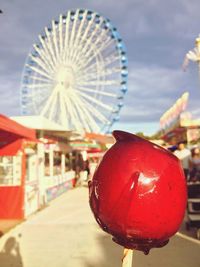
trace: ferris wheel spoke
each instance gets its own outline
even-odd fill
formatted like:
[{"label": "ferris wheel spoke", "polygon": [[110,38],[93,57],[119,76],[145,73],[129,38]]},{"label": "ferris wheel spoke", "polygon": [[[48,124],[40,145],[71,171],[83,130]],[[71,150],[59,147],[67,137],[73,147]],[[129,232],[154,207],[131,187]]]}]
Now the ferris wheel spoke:
[{"label": "ferris wheel spoke", "polygon": [[71,97],[67,97],[66,94],[64,96],[65,102],[68,108],[69,114],[69,116],[68,116],[71,121],[71,124],[76,128],[74,129],[81,130],[82,130],[81,127],[79,120],[79,118],[76,110],[73,104],[73,101]]},{"label": "ferris wheel spoke", "polygon": [[101,54],[102,50],[105,50],[108,46],[112,44],[113,40],[112,39],[107,42],[100,44],[102,45],[98,47],[94,53],[92,53],[92,49],[90,49],[90,55],[88,52],[85,56],[86,59],[87,57],[87,59],[82,66],[81,64],[80,66],[81,68],[85,68],[88,64],[94,60],[94,58]]},{"label": "ferris wheel spoke", "polygon": [[112,111],[112,108],[108,105],[107,105],[92,97],[82,92],[80,92],[80,95],[85,98],[96,104],[101,107],[105,108],[107,110]]},{"label": "ferris wheel spoke", "polygon": [[115,61],[120,61],[121,57],[120,59],[119,53],[117,56],[117,54],[115,55],[111,54],[107,56],[104,61],[105,62],[105,66],[107,66],[111,64],[112,63],[117,62]]},{"label": "ferris wheel spoke", "polygon": [[54,47],[55,55],[56,60],[59,60],[59,55],[58,46],[58,42],[56,29],[56,25],[54,19],[52,22],[52,35]]},{"label": "ferris wheel spoke", "polygon": [[[61,111],[62,115],[61,113],[62,118],[61,116],[61,121],[63,125],[63,126],[70,127],[70,116],[71,114],[69,110],[69,105],[67,99],[66,97],[65,99],[65,93],[64,95],[62,90],[62,94],[60,91],[60,95]],[[65,114],[65,118],[64,120],[64,116]],[[65,124],[64,122],[65,119]]]},{"label": "ferris wheel spoke", "polygon": [[87,107],[89,113],[91,113],[92,110],[92,113],[97,119],[98,120],[102,122],[103,123],[107,123],[109,122],[108,119],[93,106],[92,107],[91,103],[84,99],[82,100],[85,105],[85,107]]},{"label": "ferris wheel spoke", "polygon": [[67,111],[67,117],[69,120],[69,121],[73,120],[76,116],[76,114],[74,112],[73,105],[72,105],[70,96],[67,97],[66,94],[62,94],[63,100],[64,104],[65,102],[65,107]]},{"label": "ferris wheel spoke", "polygon": [[[95,41],[92,41],[93,37],[96,33],[96,31],[100,29],[101,23],[102,25],[103,20],[102,20],[100,25],[95,28],[95,31],[93,31],[93,34],[92,34],[90,39],[89,40],[88,39],[85,47],[86,48],[82,50],[84,55],[85,55],[86,58],[92,54],[93,54],[94,50],[95,47],[95,51],[97,46],[98,48],[99,43],[103,43],[104,45],[108,43],[111,39],[113,42],[113,38],[112,40],[109,36],[107,36],[108,29],[106,30],[102,30],[98,36],[97,37]],[[104,39],[105,37],[105,41]]]},{"label": "ferris wheel spoke", "polygon": [[83,90],[90,92],[88,91],[94,92],[98,92],[98,89],[97,89],[100,85],[102,88],[102,86],[106,88],[105,93],[106,91],[109,97],[109,95],[112,96],[113,94],[114,93],[109,93],[108,90],[109,89],[105,87],[109,86],[118,85],[119,87],[119,83],[115,80],[106,80],[104,81],[96,81],[98,82],[93,81],[83,82],[79,82],[77,85],[76,90],[81,90],[85,91]]},{"label": "ferris wheel spoke", "polygon": [[[89,47],[92,42],[92,40],[94,37],[96,33],[96,30],[100,27],[96,25],[94,21],[95,17],[93,14],[92,19],[92,20],[88,22],[87,21],[87,25],[83,32],[81,32],[83,26],[86,20],[86,16],[87,14],[85,13],[83,18],[81,22],[81,25],[79,29],[79,34],[77,34],[77,36],[76,40],[79,40],[79,42],[77,45],[76,49],[74,49],[74,51],[73,55],[72,60],[76,62],[77,60],[77,58],[79,58],[83,56]],[[96,26],[95,28],[89,36],[88,36],[90,28],[91,28],[92,23]],[[102,21],[101,22],[102,24]],[[82,38],[79,38],[80,37]]]},{"label": "ferris wheel spoke", "polygon": [[[95,106],[90,105],[90,103],[84,100],[81,101],[84,103],[84,104],[88,114],[90,115],[91,113],[93,116],[93,118],[92,118],[95,122],[96,123],[99,129],[95,131],[98,132],[100,129],[100,127],[98,126],[99,122],[102,124],[107,125],[109,124],[109,120],[103,115],[95,108],[93,107]],[[98,124],[97,123],[98,121]]]},{"label": "ferris wheel spoke", "polygon": [[113,42],[113,41],[114,40],[109,37],[108,37],[103,41],[105,42],[101,41],[100,43],[100,39],[103,37],[101,36],[106,34],[103,32],[104,33],[100,34],[94,43],[92,43],[88,50],[85,54],[85,58],[91,58],[91,54],[94,58],[102,49],[102,48],[104,49],[110,44]]},{"label": "ferris wheel spoke", "polygon": [[77,52],[79,49],[79,45],[82,37],[85,31],[85,29],[83,29],[86,19],[86,12],[84,12],[82,20],[81,19],[80,23],[76,36],[75,34],[74,43],[74,48],[75,48],[73,52]]},{"label": "ferris wheel spoke", "polygon": [[95,58],[97,59],[98,57],[102,57],[101,55],[101,51],[102,49],[106,49],[106,43],[104,43],[101,48],[98,48],[98,49],[93,45],[90,46],[93,47],[93,51],[94,50],[93,52],[91,47],[90,51],[91,55],[87,53],[88,54],[83,55],[84,59],[84,61],[80,62],[81,57],[79,57],[79,59],[77,63],[79,67],[78,70],[78,71],[84,69],[90,68],[90,66],[94,64],[97,65],[97,61],[96,63]]},{"label": "ferris wheel spoke", "polygon": [[53,99],[52,98],[51,105],[49,107],[49,111],[48,115],[49,113],[48,118],[51,120],[53,120],[54,116],[55,117],[57,109],[60,107],[58,92],[57,93]]},{"label": "ferris wheel spoke", "polygon": [[46,64],[46,62],[44,62],[38,58],[34,57],[30,55],[31,60],[37,64],[41,69],[45,71],[52,72],[52,70],[49,64]]},{"label": "ferris wheel spoke", "polygon": [[83,125],[83,129],[84,127],[86,131],[90,132],[92,127],[92,129],[97,129],[98,127],[96,123],[84,107],[83,103],[81,102],[79,97],[73,95],[72,100],[73,98],[73,102],[76,108],[78,113],[80,116],[81,121]]},{"label": "ferris wheel spoke", "polygon": [[69,45],[69,35],[70,29],[69,31],[70,17],[70,11],[68,11],[66,18],[65,32],[64,49],[64,55],[65,61],[68,57]]},{"label": "ferris wheel spoke", "polygon": [[89,31],[91,27],[92,23],[94,23],[94,17],[95,19],[94,15],[91,20],[92,21],[89,21],[83,33],[82,34],[82,38],[81,38],[78,46],[77,47],[76,53],[75,53],[73,57],[73,61],[77,63],[82,56],[84,56],[84,55],[88,48],[91,42],[92,37],[93,39],[94,34],[90,35],[92,36],[87,36],[89,35]]},{"label": "ferris wheel spoke", "polygon": [[49,83],[50,84],[46,83],[45,84],[43,83],[39,83],[41,84],[38,83],[36,84],[27,84],[27,86],[26,87],[31,89],[36,88],[42,88],[40,89],[45,88],[51,88],[49,87],[53,85]]},{"label": "ferris wheel spoke", "polygon": [[82,36],[82,40],[91,40],[89,39],[93,37],[90,35],[89,36],[89,32],[91,28],[91,27],[95,22],[94,23],[95,16],[92,16],[91,20],[89,21],[86,27]]},{"label": "ferris wheel spoke", "polygon": [[111,45],[112,43],[116,44],[116,40],[111,38],[110,36],[106,36],[105,40],[100,40],[100,38],[97,39],[95,44],[97,48],[97,50],[100,50],[101,52],[102,48],[108,48],[110,44]]},{"label": "ferris wheel spoke", "polygon": [[63,20],[62,15],[60,15],[59,20],[59,41],[60,55],[62,58],[63,54]]},{"label": "ferris wheel spoke", "polygon": [[36,81],[40,81],[44,83],[48,83],[49,82],[49,78],[47,78],[40,76],[34,76],[30,74],[29,76],[28,74],[28,79],[34,81],[32,82]]},{"label": "ferris wheel spoke", "polygon": [[69,124],[67,119],[68,117],[66,106],[65,102],[65,98],[63,96],[63,91],[64,90],[60,91],[59,95],[60,107],[60,112],[61,122],[63,126],[69,127]]},{"label": "ferris wheel spoke", "polygon": [[[104,81],[105,79],[109,81],[113,81],[113,75],[114,75],[116,79],[116,75],[118,76],[121,72],[122,71],[121,68],[113,68],[115,69],[110,69],[106,71],[102,70],[101,71],[99,70],[95,73],[88,74],[84,75],[82,75],[80,79],[82,81],[79,83],[86,83],[90,81],[95,85],[94,83],[96,78],[100,80],[95,83],[102,83],[102,79]],[[117,84],[116,82],[115,84]],[[118,84],[119,86],[119,83]]]},{"label": "ferris wheel spoke", "polygon": [[88,79],[92,78],[96,79],[97,75],[97,66],[95,66],[96,64],[96,62],[93,68],[92,67],[91,71],[87,70],[85,70],[82,72],[79,71],[77,74],[77,79],[83,81],[81,80],[85,81],[90,80]]},{"label": "ferris wheel spoke", "polygon": [[[44,53],[43,54],[43,59],[47,59],[49,62],[49,58],[50,56],[50,61],[54,62],[54,64],[56,63],[55,56],[55,54],[52,48],[51,43],[51,37],[48,32],[48,36],[47,34],[47,30],[45,29],[47,37],[46,38],[46,43],[43,39],[41,35],[39,35],[39,39],[41,44],[42,44],[42,48]],[[53,68],[54,70],[54,65]]]},{"label": "ferris wheel spoke", "polygon": [[117,61],[118,63],[120,61],[120,57],[118,53],[118,55],[111,55],[113,54],[109,55],[105,58],[104,63],[104,67],[106,67],[110,65],[111,64],[112,64]]},{"label": "ferris wheel spoke", "polygon": [[99,77],[103,76],[104,77],[118,73],[122,73],[120,72],[122,71],[120,67],[116,67],[112,68],[102,71],[99,73]]},{"label": "ferris wheel spoke", "polygon": [[[51,59],[54,70],[55,68],[55,67],[57,63],[57,58],[55,49],[53,45],[54,44],[53,39],[53,34],[52,29],[50,33],[48,29],[49,28],[45,28],[45,32],[47,37],[45,56],[45,57],[49,57],[48,55],[50,55],[50,59]],[[49,52],[49,53],[47,52],[48,50]]]},{"label": "ferris wheel spoke", "polygon": [[96,93],[100,95],[111,97],[115,98],[116,96],[117,98],[117,94],[112,93],[103,91],[95,90],[91,88],[81,87],[80,86],[78,87],[74,90],[79,91],[90,92],[95,94]]},{"label": "ferris wheel spoke", "polygon": [[26,64],[26,66],[34,71],[39,74],[51,80],[53,80],[53,79],[48,73],[44,72],[36,67],[32,66],[28,64]]},{"label": "ferris wheel spoke", "polygon": [[[122,69],[121,71],[121,68],[111,68],[107,70],[103,70],[93,74],[93,73],[83,76],[82,77],[84,78],[80,79],[84,81],[80,83],[82,84],[86,84],[88,80],[95,79],[98,75],[98,78],[103,78],[101,77],[106,78],[108,76],[112,76],[110,75],[121,73]],[[90,82],[94,84],[92,85],[95,85],[95,82],[93,81]],[[97,84],[99,81],[96,82],[96,83]]]},{"label": "ferris wheel spoke", "polygon": [[38,48],[36,44],[33,45],[33,46],[38,55],[39,58],[40,56],[42,60],[51,66],[52,70],[54,70],[54,66],[52,62],[51,56],[50,56],[48,52],[45,56],[44,50],[45,51],[46,50],[40,49]]},{"label": "ferris wheel spoke", "polygon": [[[110,56],[105,59],[104,59],[102,68],[104,68],[111,64],[112,63],[113,63],[120,60],[120,58],[121,57],[117,56],[110,55]],[[94,70],[97,64],[95,61],[94,63],[93,63],[89,65],[87,66],[89,67],[84,68],[84,73],[95,73]],[[79,77],[81,77],[85,74],[82,74],[82,76],[77,76]]]},{"label": "ferris wheel spoke", "polygon": [[66,33],[65,40],[65,47],[66,51],[64,56],[65,60],[66,61],[71,64],[71,59],[72,45],[72,41],[75,23],[76,23],[76,20],[74,20],[74,24],[73,24],[71,29],[70,27],[71,14],[69,11],[68,16],[68,20],[66,24],[66,28],[65,35]]},{"label": "ferris wheel spoke", "polygon": [[[53,102],[54,104],[57,98],[57,95],[58,91],[57,87],[55,87],[52,92],[47,101],[41,112],[42,117],[50,108],[52,104]],[[53,108],[52,109],[53,111]]]},{"label": "ferris wheel spoke", "polygon": [[84,35],[85,31],[83,28],[86,20],[86,13],[83,14],[83,19],[81,20],[80,25],[78,29],[78,31],[75,37],[74,43],[74,47],[73,52],[71,56],[71,60],[75,62],[76,58],[81,54],[80,51],[81,53],[82,41],[82,36]]},{"label": "ferris wheel spoke", "polygon": [[74,18],[74,22],[72,28],[70,37],[69,44],[70,49],[73,47],[74,41],[76,30],[77,24],[79,20],[78,18],[79,12],[79,11],[78,9],[75,13]]},{"label": "ferris wheel spoke", "polygon": [[[91,131],[91,130],[95,131],[99,131],[99,127],[94,119],[91,114],[92,114],[90,110],[89,112],[85,105],[83,101],[77,96],[76,96],[74,100],[75,100],[74,102],[77,107],[78,111],[79,109],[79,114],[81,115],[82,121],[87,131]],[[84,114],[85,116],[82,115]]]},{"label": "ferris wheel spoke", "polygon": [[[84,46],[79,49],[82,53],[82,55],[85,55],[89,49],[90,52],[90,48],[91,44],[93,44],[94,41],[93,40],[95,36],[97,31],[98,31],[100,27],[103,22],[102,18],[100,22],[98,25],[94,25],[96,26],[95,28],[90,35],[89,38],[86,38],[86,36],[88,35],[84,36],[86,35],[83,35],[82,40],[85,40]],[[88,34],[89,31],[88,31],[85,33]],[[80,44],[83,44],[83,42],[80,42]],[[77,59],[76,57],[75,62]],[[89,26],[89,23],[88,24]],[[102,35],[102,32],[101,33]]]}]

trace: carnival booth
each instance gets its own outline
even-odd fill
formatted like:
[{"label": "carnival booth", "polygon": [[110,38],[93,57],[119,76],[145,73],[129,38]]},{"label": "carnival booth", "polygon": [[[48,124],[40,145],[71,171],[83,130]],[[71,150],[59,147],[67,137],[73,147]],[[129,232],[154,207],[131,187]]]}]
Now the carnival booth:
[{"label": "carnival booth", "polygon": [[39,194],[38,187],[37,164],[36,146],[37,142],[36,137],[35,130],[29,129],[2,115],[0,115],[0,219],[23,219],[38,209],[38,198]]},{"label": "carnival booth", "polygon": [[75,178],[75,172],[72,168],[71,163],[71,154],[72,148],[69,146],[68,141],[73,133],[62,126],[42,116],[19,116],[17,117],[11,117],[16,121],[22,124],[27,127],[36,129],[37,138],[41,141],[37,144],[38,162],[38,171],[39,181],[38,185],[39,189],[39,200],[40,206],[46,205],[50,201],[65,192],[69,189],[73,187],[74,182]]},{"label": "carnival booth", "polygon": [[43,185],[45,189],[45,202],[48,202],[65,192],[73,187],[75,178],[75,172],[72,168],[71,159],[71,154],[69,145],[54,140],[46,139],[44,147],[44,183]]},{"label": "carnival booth", "polygon": [[186,114],[188,114],[188,112],[186,112],[186,108],[188,104],[189,94],[188,92],[184,92],[181,97],[177,99],[175,103],[161,116],[160,121],[160,132],[163,140],[171,145],[174,145],[181,141],[186,141],[187,139],[187,127],[185,127],[184,123]]}]

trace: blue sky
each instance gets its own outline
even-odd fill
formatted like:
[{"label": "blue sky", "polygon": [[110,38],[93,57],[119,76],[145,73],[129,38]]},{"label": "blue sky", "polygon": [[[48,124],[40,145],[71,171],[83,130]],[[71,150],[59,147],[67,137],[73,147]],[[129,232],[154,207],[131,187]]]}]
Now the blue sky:
[{"label": "blue sky", "polygon": [[120,114],[120,121],[114,125],[114,128],[134,132],[142,131],[148,134],[155,133],[159,128],[159,119],[164,112],[173,105],[176,100],[187,90],[190,94],[188,109],[196,117],[200,117],[199,99],[200,101],[200,86],[198,78],[198,68],[194,63],[190,63],[186,72],[183,72],[181,67],[186,53],[194,47],[194,42],[200,31],[200,15],[199,17],[200,4],[200,0],[170,0],[166,1],[158,0],[126,0],[122,1],[106,0],[75,0],[71,1],[67,0],[60,0],[56,1],[52,0],[1,0],[0,7],[4,13],[0,15],[0,91],[1,95],[0,104],[0,113],[10,116],[19,115],[20,111],[19,97],[21,76],[26,57],[33,43],[35,43],[38,35],[51,20],[71,9],[82,8],[90,9],[95,11],[110,19],[112,24],[116,26],[127,48],[129,64],[129,79],[128,86],[129,90],[124,101],[124,106]]}]

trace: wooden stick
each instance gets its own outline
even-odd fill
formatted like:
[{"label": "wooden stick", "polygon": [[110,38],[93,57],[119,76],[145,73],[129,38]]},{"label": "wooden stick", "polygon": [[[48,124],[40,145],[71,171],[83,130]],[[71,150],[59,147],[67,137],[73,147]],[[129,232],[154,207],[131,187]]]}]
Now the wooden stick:
[{"label": "wooden stick", "polygon": [[124,252],[122,260],[122,267],[132,267],[132,260],[133,254],[133,250],[125,248],[124,247]]}]

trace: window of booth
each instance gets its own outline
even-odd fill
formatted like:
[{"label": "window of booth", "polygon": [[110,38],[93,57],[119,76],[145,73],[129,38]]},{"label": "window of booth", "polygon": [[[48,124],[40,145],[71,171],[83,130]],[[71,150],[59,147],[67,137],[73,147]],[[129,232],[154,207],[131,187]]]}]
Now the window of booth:
[{"label": "window of booth", "polygon": [[65,154],[60,151],[53,151],[53,155],[52,159],[48,150],[46,153],[45,151],[45,176],[50,176],[51,174],[50,175],[51,171],[53,176],[57,176],[62,174],[72,169],[71,158],[71,154],[69,153]]},{"label": "window of booth", "polygon": [[61,153],[59,152],[55,152],[54,150],[54,160],[53,171],[53,175],[57,175],[61,174]]},{"label": "window of booth", "polygon": [[50,176],[50,168],[49,157],[49,153],[47,152],[45,152],[45,176]]},{"label": "window of booth", "polygon": [[0,159],[0,186],[6,185],[10,185],[12,186],[21,184],[22,166],[22,157],[21,155],[17,155],[15,156],[1,156]]},{"label": "window of booth", "polygon": [[37,180],[38,176],[37,178],[37,155],[35,154],[27,154],[26,157],[26,181],[32,181]]}]

